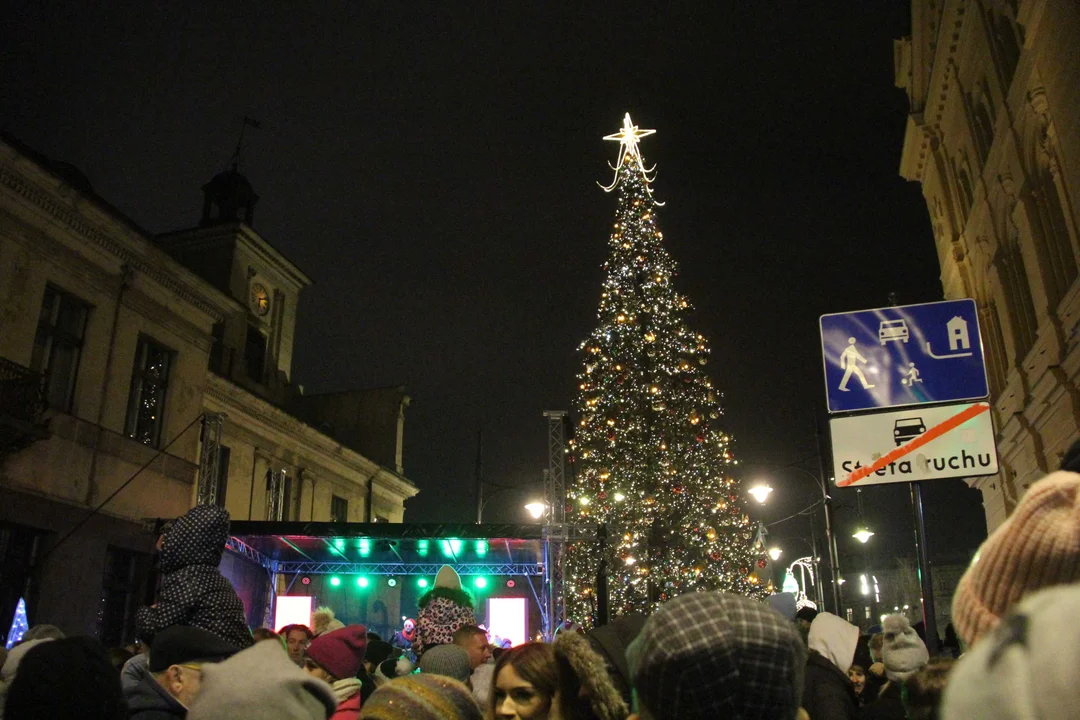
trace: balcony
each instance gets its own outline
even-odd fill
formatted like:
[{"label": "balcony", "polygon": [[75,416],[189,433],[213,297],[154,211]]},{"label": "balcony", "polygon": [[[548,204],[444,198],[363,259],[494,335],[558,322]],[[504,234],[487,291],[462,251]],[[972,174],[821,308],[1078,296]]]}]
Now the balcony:
[{"label": "balcony", "polygon": [[42,376],[5,358],[0,358],[0,458],[24,449],[37,440],[49,437],[48,424],[44,417],[46,406]]}]

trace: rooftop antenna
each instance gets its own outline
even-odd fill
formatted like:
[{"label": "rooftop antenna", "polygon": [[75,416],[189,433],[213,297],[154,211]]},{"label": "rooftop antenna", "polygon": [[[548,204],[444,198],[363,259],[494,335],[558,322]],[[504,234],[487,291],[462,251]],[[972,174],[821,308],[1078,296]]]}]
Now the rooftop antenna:
[{"label": "rooftop antenna", "polygon": [[242,157],[242,147],[246,128],[250,126],[255,129],[261,129],[261,123],[258,121],[245,115],[243,120],[241,129],[236,147],[230,161],[233,170],[238,172]]}]

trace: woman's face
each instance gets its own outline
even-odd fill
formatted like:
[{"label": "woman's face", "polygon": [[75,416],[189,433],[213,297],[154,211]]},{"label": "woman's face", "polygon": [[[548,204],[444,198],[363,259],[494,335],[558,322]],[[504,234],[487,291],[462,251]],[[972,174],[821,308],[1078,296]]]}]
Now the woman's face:
[{"label": "woman's face", "polygon": [[866,677],[863,672],[853,669],[848,670],[848,676],[853,683],[856,694],[860,694],[864,691]]},{"label": "woman's face", "polygon": [[493,693],[495,713],[496,718],[508,720],[548,720],[548,715],[551,704],[551,700],[518,675],[512,665],[504,665],[496,678]]}]

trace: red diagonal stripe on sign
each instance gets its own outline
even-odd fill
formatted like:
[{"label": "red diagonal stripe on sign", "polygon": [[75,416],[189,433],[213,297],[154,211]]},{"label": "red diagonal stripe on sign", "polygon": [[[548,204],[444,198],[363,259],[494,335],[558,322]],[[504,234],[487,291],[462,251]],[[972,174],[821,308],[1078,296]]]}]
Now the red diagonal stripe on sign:
[{"label": "red diagonal stripe on sign", "polygon": [[989,405],[985,403],[980,403],[971,406],[927,430],[916,438],[881,457],[871,465],[858,468],[846,478],[837,482],[837,487],[846,487],[854,484],[932,441],[940,437],[971,419],[989,410]]}]

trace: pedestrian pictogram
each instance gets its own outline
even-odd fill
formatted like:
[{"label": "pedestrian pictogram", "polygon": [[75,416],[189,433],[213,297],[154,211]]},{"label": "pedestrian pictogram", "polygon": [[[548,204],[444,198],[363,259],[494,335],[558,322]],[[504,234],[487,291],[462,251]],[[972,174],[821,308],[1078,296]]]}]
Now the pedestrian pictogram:
[{"label": "pedestrian pictogram", "polygon": [[847,384],[853,373],[857,376],[864,389],[869,389],[875,386],[868,383],[861,369],[859,368],[858,363],[866,363],[867,359],[861,355],[858,351],[855,338],[849,338],[848,342],[849,346],[842,352],[840,360],[841,368],[846,370],[838,389],[842,391],[848,391]]}]

